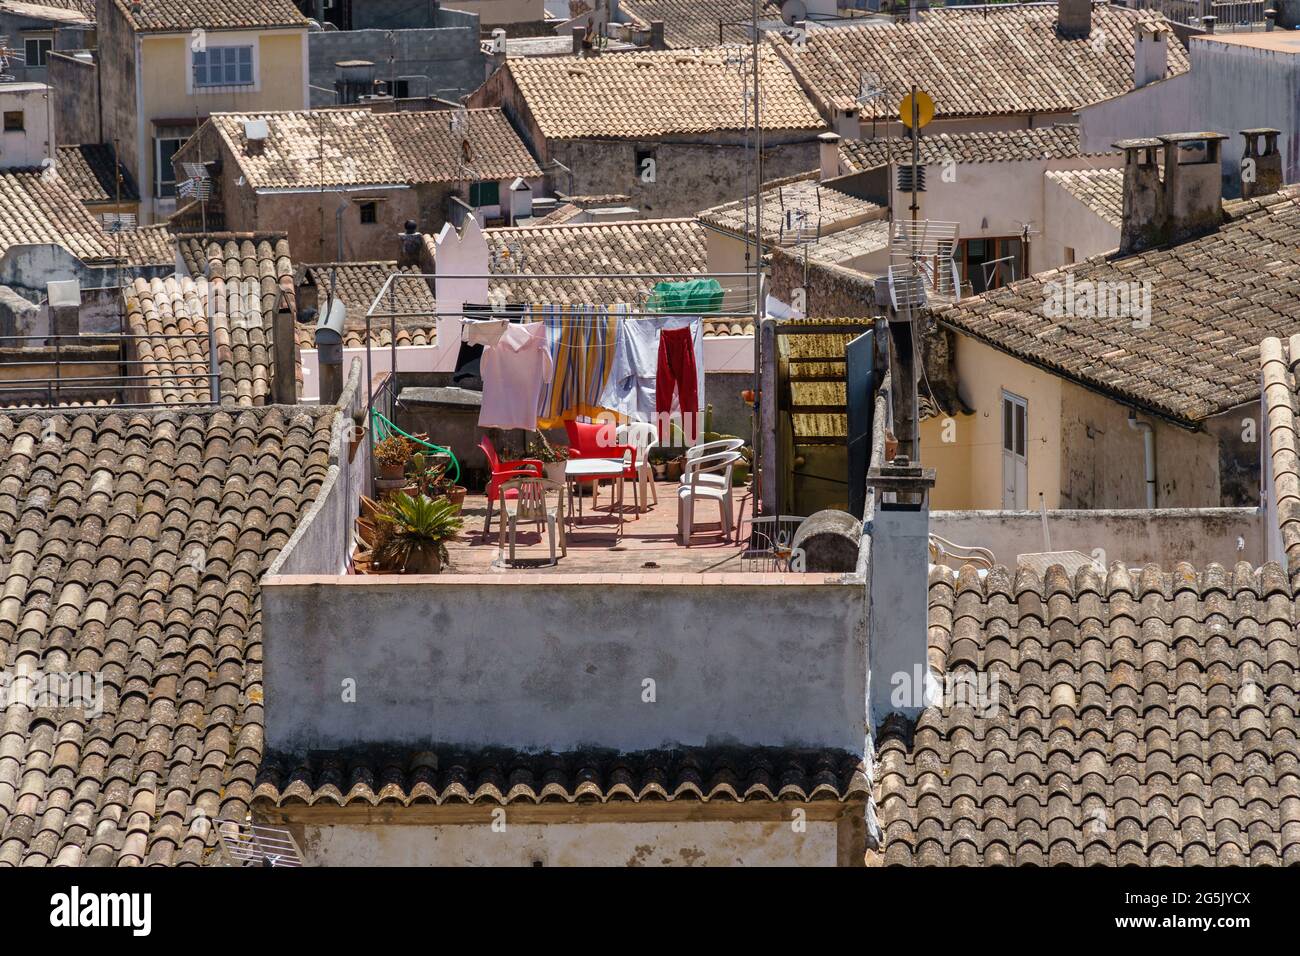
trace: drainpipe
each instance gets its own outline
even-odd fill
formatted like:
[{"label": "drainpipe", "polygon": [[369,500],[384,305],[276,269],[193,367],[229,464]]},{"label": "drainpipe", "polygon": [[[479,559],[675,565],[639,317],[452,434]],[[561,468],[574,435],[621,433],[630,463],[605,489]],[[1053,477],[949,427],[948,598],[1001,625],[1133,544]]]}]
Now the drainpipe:
[{"label": "drainpipe", "polygon": [[1138,422],[1135,411],[1130,410],[1128,418],[1128,425],[1130,429],[1142,432],[1144,447],[1144,472],[1146,488],[1146,509],[1156,509],[1155,442],[1152,426],[1146,422]]}]

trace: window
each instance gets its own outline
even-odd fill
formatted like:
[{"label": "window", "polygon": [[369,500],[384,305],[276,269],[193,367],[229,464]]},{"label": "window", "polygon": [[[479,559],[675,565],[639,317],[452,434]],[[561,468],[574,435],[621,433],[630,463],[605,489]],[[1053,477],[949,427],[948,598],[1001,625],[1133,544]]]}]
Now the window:
[{"label": "window", "polygon": [[1023,276],[1022,257],[1023,244],[1020,237],[966,238],[960,242],[955,256],[963,281],[969,284],[971,294],[977,294],[1000,287]]},{"label": "window", "polygon": [[1002,391],[1002,436],[1004,484],[1003,491],[1003,508],[1009,510],[1025,510],[1028,504],[1027,461],[1027,400],[1008,391]]},{"label": "window", "polygon": [[160,198],[174,196],[176,192],[176,183],[172,160],[173,156],[185,142],[185,138],[179,137],[160,137],[155,139],[155,196]]},{"label": "window", "polygon": [[409,98],[410,94],[409,81],[405,79],[397,79],[389,82],[389,91],[392,96],[399,99]]},{"label": "window", "polygon": [[657,179],[657,165],[654,149],[635,149],[634,154],[634,176],[640,183],[655,183]]},{"label": "window", "polygon": [[472,207],[492,206],[499,205],[500,201],[499,194],[499,181],[485,181],[471,184],[469,203]]},{"label": "window", "polygon": [[1074,247],[1065,247],[1064,254],[1064,264],[1072,264],[1076,262],[1076,252]]},{"label": "window", "polygon": [[3,126],[4,132],[23,132],[25,128],[23,111],[5,111],[3,115]]},{"label": "window", "polygon": [[377,223],[377,202],[364,202],[359,205],[359,214],[361,224],[373,224]]},{"label": "window", "polygon": [[218,46],[193,52],[193,84],[196,88],[203,87],[253,85],[253,46]]},{"label": "window", "polygon": [[28,67],[42,67],[46,66],[48,54],[52,48],[52,38],[46,37],[30,37],[25,39],[24,46],[25,62]]}]

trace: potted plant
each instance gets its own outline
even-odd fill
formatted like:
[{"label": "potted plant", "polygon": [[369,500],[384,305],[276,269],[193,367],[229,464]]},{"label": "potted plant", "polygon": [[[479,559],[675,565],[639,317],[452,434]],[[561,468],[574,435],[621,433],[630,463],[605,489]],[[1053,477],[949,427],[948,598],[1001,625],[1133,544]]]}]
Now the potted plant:
[{"label": "potted plant", "polygon": [[403,435],[392,435],[376,443],[374,447],[374,460],[378,473],[378,477],[386,480],[403,479],[408,461],[411,459],[415,446]]},{"label": "potted plant", "polygon": [[463,519],[451,502],[444,498],[430,498],[424,495],[412,496],[400,492],[384,505],[378,519],[376,541],[373,551],[373,563],[375,567],[400,573],[440,573],[448,559],[446,541],[454,539],[461,530]]},{"label": "potted plant", "polygon": [[565,468],[568,457],[568,449],[563,446],[557,446],[550,443],[542,432],[537,432],[537,441],[529,443],[528,456],[542,461],[545,478],[558,483],[563,483],[565,476]]},{"label": "potted plant", "polygon": [[410,484],[406,485],[405,493],[412,496],[421,495],[432,498],[445,498],[454,505],[456,512],[460,511],[467,493],[466,487],[453,484],[447,477],[446,472],[450,459],[444,454],[433,455],[418,453],[412,457],[409,468]]}]

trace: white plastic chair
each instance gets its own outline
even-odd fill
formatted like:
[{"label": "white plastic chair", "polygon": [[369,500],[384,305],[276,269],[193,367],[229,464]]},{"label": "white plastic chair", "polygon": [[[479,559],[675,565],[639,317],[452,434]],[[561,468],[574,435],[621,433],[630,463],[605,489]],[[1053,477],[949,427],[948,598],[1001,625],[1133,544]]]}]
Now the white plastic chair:
[{"label": "white plastic chair", "polygon": [[[499,526],[499,547],[504,555],[508,529],[509,545],[509,562],[514,563],[516,555],[516,532],[518,522],[537,524],[539,534],[544,524],[548,531],[550,562],[552,566],[557,565],[556,546],[558,537],[561,556],[567,556],[567,544],[564,527],[564,503],[565,488],[563,484],[540,478],[518,478],[501,485],[503,510]],[[548,496],[553,493],[557,495],[554,506],[549,503]],[[512,498],[504,493],[510,489],[517,494]]]},{"label": "white plastic chair", "polygon": [[[726,452],[738,452],[744,444],[744,440],[739,438],[728,438],[700,444],[688,449],[685,456],[688,464],[691,460],[706,456]],[[714,473],[700,475],[700,480],[706,484],[714,484],[722,487],[722,476]],[[686,469],[683,469],[682,483],[686,481]]]},{"label": "white plastic chair", "polygon": [[[697,500],[713,500],[719,504],[724,540],[730,540],[732,532],[732,510],[731,479],[732,467],[741,457],[737,451],[725,451],[688,459],[685,466],[686,471],[678,488],[678,519],[679,535],[683,546],[689,547],[693,529],[694,507]],[[706,479],[721,477],[721,483]]]},{"label": "white plastic chair", "polygon": [[634,492],[638,510],[648,510],[647,490],[653,498],[654,503],[658,504],[657,493],[653,479],[653,471],[648,459],[649,451],[659,444],[657,428],[652,423],[633,422],[619,426],[616,430],[616,440],[618,444],[631,446],[636,449],[637,477]]}]

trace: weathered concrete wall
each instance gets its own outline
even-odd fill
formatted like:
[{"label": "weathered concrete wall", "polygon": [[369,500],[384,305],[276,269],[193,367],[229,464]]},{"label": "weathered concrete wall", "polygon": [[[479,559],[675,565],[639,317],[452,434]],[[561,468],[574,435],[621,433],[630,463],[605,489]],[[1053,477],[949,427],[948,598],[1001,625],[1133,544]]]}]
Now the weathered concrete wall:
[{"label": "weathered concrete wall", "polygon": [[880,314],[875,305],[874,279],[865,274],[838,266],[809,262],[806,269],[801,257],[780,249],[774,249],[769,268],[769,293],[787,304],[792,303],[794,289],[801,288],[805,289],[806,304],[805,315],[809,318],[868,317]]},{"label": "weathered concrete wall", "polygon": [[99,86],[95,62],[52,52],[47,62],[48,81],[54,90],[53,107],[55,133],[58,141],[67,144],[83,144],[104,142],[100,128]]},{"label": "weathered concrete wall", "polygon": [[356,58],[375,62],[377,79],[424,77],[426,81],[410,80],[410,96],[438,96],[452,99],[475,89],[482,83],[485,73],[485,59],[479,43],[479,30],[472,17],[464,17],[466,23],[436,28],[364,29],[359,26],[351,31],[312,32],[308,37],[310,81],[314,87],[333,89],[337,75],[335,63]]},{"label": "weathered concrete wall", "polygon": [[[1135,510],[1048,510],[1047,515],[1052,551],[1077,550],[1105,563],[1120,561],[1130,567],[1153,563],[1169,568],[1183,559],[1200,568],[1214,561],[1229,567],[1241,559],[1257,565],[1266,560],[1266,530],[1261,510],[1254,508],[1208,508],[1204,509]],[[1041,514],[1037,512],[979,511],[934,511],[930,517],[930,531],[957,544],[990,548],[999,562],[1013,568],[1019,554],[1045,551]]]},{"label": "weathered concrete wall", "polygon": [[[642,142],[627,140],[553,140],[549,142],[550,158],[559,160],[573,171],[571,188],[569,175],[558,171],[551,187],[576,194],[623,194],[631,196],[629,204],[640,209],[647,218],[663,218],[690,215],[717,204],[734,200],[742,193],[746,175],[751,174],[752,160],[736,135],[716,133],[690,141],[650,140]],[[764,141],[764,181],[789,176],[818,167],[817,130],[804,133]],[[653,155],[655,163],[655,182],[643,182],[636,162],[639,151]]]},{"label": "weathered concrete wall", "polygon": [[774,820],[607,822],[595,820],[578,822],[516,823],[510,818],[514,810],[505,807],[507,827],[493,831],[491,810],[480,807],[481,823],[464,825],[308,825],[300,830],[302,850],[315,866],[342,866],[835,866],[837,862],[837,821],[806,820],[806,829],[797,833],[791,825],[790,807],[783,807],[787,819]]},{"label": "weathered concrete wall", "polygon": [[335,423],[331,440],[328,472],[316,500],[301,521],[277,559],[268,570],[268,574],[337,574],[343,572],[351,555],[352,534],[359,509],[359,497],[369,492],[369,471],[368,434],[353,456],[350,446],[350,435],[355,413],[362,413],[362,422],[366,405],[361,362],[355,359],[348,369],[348,376],[337,405],[344,413]]},{"label": "weathered concrete wall", "polygon": [[96,9],[97,39],[97,61],[113,67],[102,70],[99,80],[99,94],[102,113],[100,124],[103,142],[117,142],[121,161],[138,184],[142,194],[150,187],[142,173],[146,144],[140,133],[140,119],[137,109],[137,60],[135,40],[115,0],[97,0]]},{"label": "weathered concrete wall", "polygon": [[469,748],[497,746],[564,751],[593,747],[628,751],[702,745],[828,747],[860,752],[865,734],[866,664],[863,581],[822,575],[783,575],[779,581],[751,574],[698,575],[672,585],[655,575],[566,576],[506,575],[267,577],[262,586],[268,747],[293,753],[379,742],[415,747],[446,743]]}]

